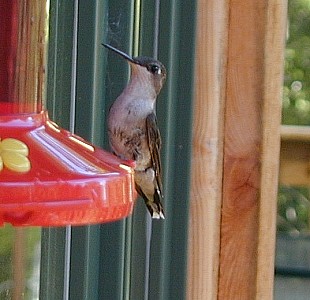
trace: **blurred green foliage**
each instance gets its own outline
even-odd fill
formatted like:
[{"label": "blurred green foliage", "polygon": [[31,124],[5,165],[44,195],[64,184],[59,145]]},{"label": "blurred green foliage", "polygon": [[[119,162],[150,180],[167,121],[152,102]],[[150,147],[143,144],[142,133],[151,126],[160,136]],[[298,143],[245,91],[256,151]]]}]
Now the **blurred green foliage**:
[{"label": "blurred green foliage", "polygon": [[[13,262],[15,235],[15,228],[8,224],[0,228],[0,300],[12,299],[13,279]],[[38,262],[37,248],[40,244],[41,229],[33,227],[26,227],[23,229],[25,237],[25,246],[23,255],[25,259],[24,263],[25,273],[25,289],[24,300],[33,299],[32,294],[33,296],[33,288],[31,280],[34,275],[36,265]],[[37,282],[37,288],[39,283]]]},{"label": "blurred green foliage", "polygon": [[3,296],[7,294],[5,288],[10,286],[11,285],[9,281],[13,277],[12,268],[12,253],[13,249],[12,248],[14,237],[14,232],[13,227],[10,226],[0,227],[0,283],[0,299],[3,299]]},{"label": "blurred green foliage", "polygon": [[278,205],[278,216],[277,223],[278,231],[287,232],[293,235],[300,235],[298,234],[309,235],[309,224],[310,214],[309,210],[310,206],[309,197],[309,188],[301,188],[287,187],[283,186],[279,188]]},{"label": "blurred green foliage", "polygon": [[[310,0],[288,0],[288,37],[286,46],[285,61],[285,69],[283,93],[283,100],[282,123],[289,125],[310,125]],[[310,187],[300,188],[282,186],[279,188],[278,199],[278,230],[287,232],[294,235],[305,234],[309,235],[310,211],[309,213],[310,205]]]},{"label": "blurred green foliage", "polygon": [[283,109],[282,120],[283,124],[306,125],[310,125],[310,0],[290,0],[288,3],[288,37],[286,46],[285,61],[285,71],[283,95]]}]

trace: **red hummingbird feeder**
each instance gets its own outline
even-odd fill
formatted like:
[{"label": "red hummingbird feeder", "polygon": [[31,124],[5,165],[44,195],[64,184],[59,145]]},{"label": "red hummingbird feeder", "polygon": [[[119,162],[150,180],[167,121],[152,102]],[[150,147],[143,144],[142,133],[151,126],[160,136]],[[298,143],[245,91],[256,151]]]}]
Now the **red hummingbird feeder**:
[{"label": "red hummingbird feeder", "polygon": [[44,110],[46,77],[45,70],[45,61],[47,45],[47,32],[48,24],[47,1],[37,0],[32,1],[0,0],[0,226],[6,222],[16,226],[51,226],[80,225],[109,222],[127,217],[132,211],[135,194],[132,166],[105,151],[94,146],[83,139],[62,129],[49,119],[48,114]]}]

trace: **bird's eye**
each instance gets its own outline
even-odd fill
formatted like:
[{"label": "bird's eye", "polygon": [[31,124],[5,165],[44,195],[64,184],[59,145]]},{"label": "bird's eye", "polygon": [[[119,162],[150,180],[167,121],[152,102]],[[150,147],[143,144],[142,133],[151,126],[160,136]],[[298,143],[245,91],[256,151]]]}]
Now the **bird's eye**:
[{"label": "bird's eye", "polygon": [[150,71],[154,74],[161,74],[161,70],[159,66],[157,65],[151,65],[149,69],[150,69]]}]

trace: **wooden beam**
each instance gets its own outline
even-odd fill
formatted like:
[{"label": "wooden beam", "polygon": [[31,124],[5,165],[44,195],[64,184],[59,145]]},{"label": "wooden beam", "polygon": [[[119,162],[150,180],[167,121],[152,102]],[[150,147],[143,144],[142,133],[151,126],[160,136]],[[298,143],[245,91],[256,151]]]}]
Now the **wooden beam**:
[{"label": "wooden beam", "polygon": [[281,140],[284,141],[295,141],[306,142],[310,142],[310,126],[306,126],[282,125],[281,128]]},{"label": "wooden beam", "polygon": [[280,121],[284,42],[286,11],[285,2],[277,0],[251,1],[231,0],[230,4],[227,88],[225,131],[223,203],[222,212],[219,299],[271,299],[273,295],[274,254],[275,248],[276,214],[280,136]]},{"label": "wooden beam", "polygon": [[193,127],[193,140],[191,190],[191,198],[188,257],[188,276],[187,299],[206,300],[217,299],[220,235],[220,224],[222,193],[222,180],[224,109],[226,76],[227,34],[228,1],[222,0],[211,1],[207,0],[199,0],[197,10],[197,18],[196,71],[196,76]]},{"label": "wooden beam", "polygon": [[[195,105],[193,129],[192,186],[189,255],[188,299],[272,299],[273,291],[273,271],[275,239],[276,201],[279,157],[281,100],[286,4],[281,0],[246,1],[238,0],[223,1],[207,0],[199,0],[198,5],[196,84]],[[222,79],[226,76],[226,84]],[[229,14],[227,19],[228,6]]]},{"label": "wooden beam", "polygon": [[264,50],[264,71],[263,94],[262,119],[261,166],[260,177],[259,216],[258,220],[259,222],[257,256],[256,299],[273,299],[274,277],[274,266],[276,235],[277,203],[280,150],[281,109],[282,98],[284,63],[284,56],[287,12],[287,4],[285,0],[269,0],[266,4],[266,14],[264,33],[265,37]]},{"label": "wooden beam", "polygon": [[221,232],[219,299],[255,299],[256,286],[255,285],[257,269],[257,246],[258,220],[260,176],[260,155],[262,135],[262,129],[261,125],[264,73],[263,67],[264,63],[264,30],[266,1],[253,1],[231,0],[230,4],[227,79],[227,91],[225,121],[224,174],[223,179],[223,198]]}]

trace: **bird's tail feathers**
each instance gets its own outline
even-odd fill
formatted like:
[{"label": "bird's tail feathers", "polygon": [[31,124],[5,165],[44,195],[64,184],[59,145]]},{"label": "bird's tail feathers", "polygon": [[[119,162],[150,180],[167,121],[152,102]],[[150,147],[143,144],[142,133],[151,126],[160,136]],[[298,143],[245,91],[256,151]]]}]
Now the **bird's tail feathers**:
[{"label": "bird's tail feathers", "polygon": [[164,213],[163,208],[160,202],[158,203],[148,201],[147,203],[146,201],[146,205],[150,213],[152,218],[155,219],[165,219],[165,217]]},{"label": "bird's tail feathers", "polygon": [[150,199],[145,195],[141,189],[142,188],[138,188],[138,193],[142,196],[149,211],[152,218],[155,219],[165,219],[165,216],[163,208],[161,201],[161,197],[159,193],[159,190],[155,189],[152,199]]},{"label": "bird's tail feathers", "polygon": [[165,219],[163,207],[161,201],[160,191],[157,189],[155,189],[155,190],[152,201],[149,200],[149,198],[146,202],[147,207],[153,219]]}]

